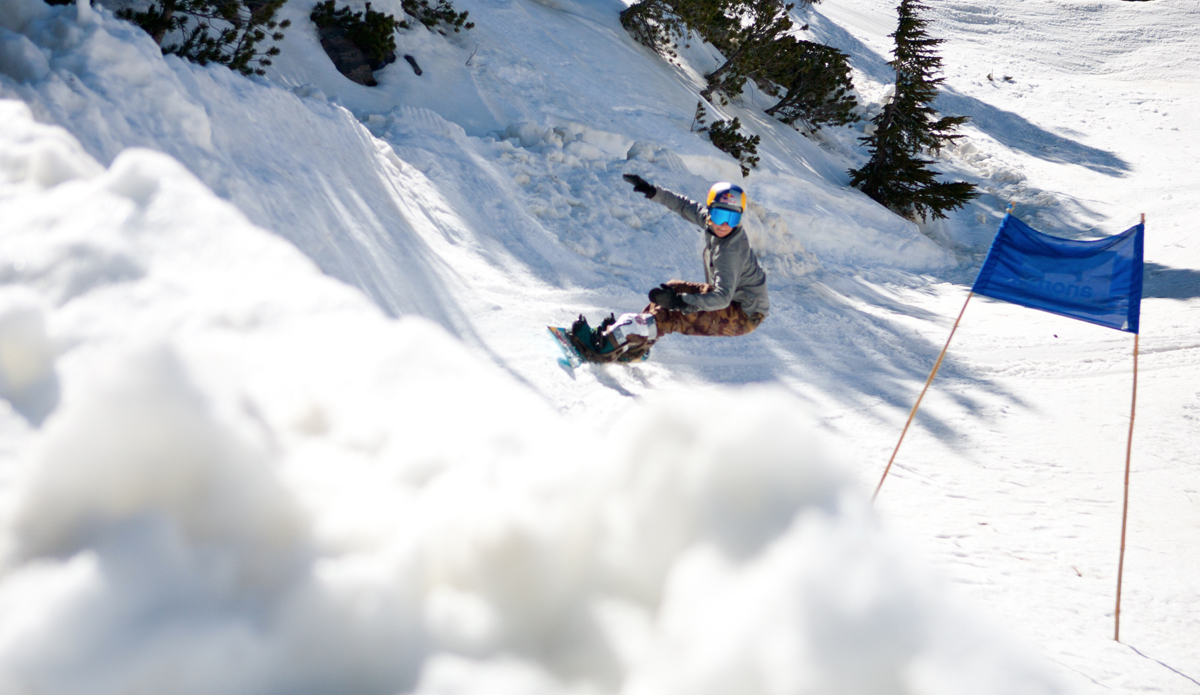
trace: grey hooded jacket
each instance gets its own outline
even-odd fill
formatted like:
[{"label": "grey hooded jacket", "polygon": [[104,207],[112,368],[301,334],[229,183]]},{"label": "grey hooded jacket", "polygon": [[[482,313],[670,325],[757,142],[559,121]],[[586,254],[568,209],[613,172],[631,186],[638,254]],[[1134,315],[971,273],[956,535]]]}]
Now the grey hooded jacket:
[{"label": "grey hooded jacket", "polygon": [[740,225],[724,238],[718,237],[708,229],[709,216],[707,206],[660,187],[651,200],[672,210],[688,221],[700,227],[705,235],[703,258],[707,283],[714,289],[707,294],[683,294],[678,296],[688,305],[684,313],[725,309],[731,302],[736,301],[747,315],[759,313],[766,317],[769,307],[766,274],[761,267],[745,232]]}]

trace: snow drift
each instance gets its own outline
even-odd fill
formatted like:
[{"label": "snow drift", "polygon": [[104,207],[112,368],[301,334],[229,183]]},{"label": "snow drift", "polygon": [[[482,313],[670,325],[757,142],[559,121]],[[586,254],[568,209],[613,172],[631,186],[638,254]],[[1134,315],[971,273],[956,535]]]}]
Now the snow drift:
[{"label": "snow drift", "polygon": [[[882,534],[833,446],[792,398],[769,389],[663,394],[634,409],[603,439],[564,420],[524,387],[423,318],[389,319],[364,296],[325,276],[288,243],[255,227],[172,159],[148,150],[127,150],[105,169],[60,129],[35,123],[25,105],[5,100],[0,128],[1,343],[7,392],[41,390],[54,405],[41,428],[18,409],[7,411],[0,550],[0,688],[11,693],[596,692],[1052,692],[1037,666],[975,626]],[[722,413],[723,427],[710,427],[708,413]]]},{"label": "snow drift", "polygon": [[[765,328],[737,343],[664,341],[652,362],[623,372],[561,373],[534,334],[577,313],[640,308],[646,287],[697,271],[695,232],[622,186],[625,172],[698,196],[715,177],[736,177],[736,164],[688,131],[703,46],[675,71],[630,41],[615,20],[619,2],[470,2],[474,44],[416,32],[408,38],[432,82],[390,65],[373,91],[341,79],[306,29],[311,2],[293,0],[284,9],[294,25],[267,80],[162,57],[147,36],[98,7],[0,0],[0,691],[15,693],[764,693],[1057,693],[1062,672],[1111,658],[1102,682],[1127,684],[1130,655],[1073,636],[1039,635],[1067,665],[1055,674],[951,597],[964,585],[1045,613],[1083,633],[1108,560],[1075,521],[1043,534],[1046,500],[1030,496],[1005,517],[1043,560],[1030,580],[1026,556],[974,534],[938,542],[957,588],[926,572],[874,517],[851,463],[859,443],[873,451],[889,444],[943,334],[936,315],[962,298],[924,273],[955,274],[990,237],[996,212],[981,203],[931,238],[843,185],[853,152],[832,137],[823,148],[734,104],[728,110],[764,136],[763,163],[754,175],[747,229],[771,274],[774,313]],[[1033,187],[1053,163],[1086,180],[1132,165],[1053,126],[1040,129],[977,98],[959,97],[986,126],[956,150],[959,165],[990,181],[992,199],[1042,205],[1046,223],[1099,214]],[[1029,391],[1055,392],[1047,409],[1071,410],[1079,391],[1059,357],[1008,356],[1068,334],[1057,326],[1026,346],[998,332],[974,338],[995,361],[942,371],[966,381],[931,418],[961,439],[999,425]],[[962,527],[985,502],[976,487],[915,469],[904,483],[924,494],[907,520],[958,513]],[[822,15],[810,13],[812,32],[853,54],[868,101],[879,95],[880,54]],[[1004,479],[1012,462],[992,446],[984,467],[959,448],[933,458]],[[1188,365],[1189,314],[1174,314],[1175,342],[1146,353]],[[1111,369],[1108,343],[1085,333],[1082,374]],[[1069,567],[1083,589],[1061,602],[1038,583]],[[985,37],[989,14],[958,5],[943,10]],[[829,9],[889,32],[871,4]],[[1187,628],[1177,590],[1151,606]],[[1023,82],[1002,98],[1014,112],[1038,87]],[[1066,1],[1037,11],[1087,16],[1093,8]],[[1071,442],[1095,459],[1090,418]],[[1103,91],[1060,78],[1073,100]],[[1182,427],[1162,438],[1190,452]],[[1001,325],[1040,325],[997,310]],[[1016,466],[1049,477],[1041,459]],[[1033,33],[1039,52],[1062,51]]]}]

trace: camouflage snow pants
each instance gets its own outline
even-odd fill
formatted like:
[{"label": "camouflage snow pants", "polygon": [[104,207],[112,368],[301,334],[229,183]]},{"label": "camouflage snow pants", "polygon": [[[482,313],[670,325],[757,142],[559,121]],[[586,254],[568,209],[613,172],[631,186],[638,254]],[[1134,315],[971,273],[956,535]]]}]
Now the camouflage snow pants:
[{"label": "camouflage snow pants", "polygon": [[[671,310],[652,304],[647,306],[642,313],[654,313],[658,336],[674,333],[697,336],[728,337],[744,335],[753,331],[760,325],[764,318],[761,314],[747,315],[737,302],[732,302],[729,306],[721,310],[687,313]],[[665,283],[679,294],[697,293],[702,294],[712,291],[708,284],[674,280]]]},{"label": "camouflage snow pants", "polygon": [[[666,334],[675,333],[697,336],[728,337],[744,335],[756,329],[765,318],[762,314],[747,315],[737,302],[732,302],[727,308],[714,311],[702,311],[686,314],[680,311],[670,310],[651,303],[641,313],[654,315],[657,333],[656,339],[647,341],[638,336],[631,337],[629,346],[623,353],[622,361],[636,361],[643,358],[657,340]],[[706,293],[712,290],[708,284],[676,280],[666,282],[677,294]]]}]

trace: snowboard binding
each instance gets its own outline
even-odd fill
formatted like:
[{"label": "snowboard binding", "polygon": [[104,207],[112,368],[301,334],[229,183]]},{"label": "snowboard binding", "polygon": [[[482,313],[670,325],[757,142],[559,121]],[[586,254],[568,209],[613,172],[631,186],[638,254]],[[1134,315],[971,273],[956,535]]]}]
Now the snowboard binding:
[{"label": "snowboard binding", "polygon": [[593,329],[583,315],[579,316],[569,329],[568,334],[573,347],[585,361],[596,363],[629,362],[647,360],[652,341],[640,335],[624,335],[612,330],[618,319],[611,313],[600,325]]}]

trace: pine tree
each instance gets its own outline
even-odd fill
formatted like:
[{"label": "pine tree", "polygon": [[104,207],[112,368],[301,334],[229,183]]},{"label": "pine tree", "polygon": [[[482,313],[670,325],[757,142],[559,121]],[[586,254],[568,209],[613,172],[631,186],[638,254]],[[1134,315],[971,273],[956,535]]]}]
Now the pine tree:
[{"label": "pine tree", "polygon": [[[781,0],[640,0],[621,13],[621,23],[635,39],[672,61],[677,57],[677,48],[696,34],[723,54],[723,62],[706,77],[707,84],[701,93],[702,99],[711,102],[715,98],[724,103],[741,95],[747,82],[751,81],[763,92],[780,100],[765,112],[790,125],[800,124],[811,132],[825,125],[844,125],[858,120],[847,55],[835,49],[791,36],[793,24],[790,14],[795,5]],[[809,5],[820,0],[795,0]]]},{"label": "pine tree", "polygon": [[672,61],[676,58],[680,44],[687,45],[693,31],[700,35],[704,40],[727,36],[736,29],[731,10],[741,0],[641,0],[622,11],[620,17],[621,24],[636,40]]},{"label": "pine tree", "polygon": [[344,32],[346,39],[360,50],[372,70],[378,70],[395,60],[396,43],[394,33],[397,29],[407,28],[407,24],[391,15],[374,11],[368,1],[363,12],[353,12],[349,6],[339,8],[335,7],[335,0],[327,0],[316,4],[310,14],[310,18],[319,29],[336,28]]},{"label": "pine tree", "polygon": [[[128,8],[116,11],[116,17],[134,22],[152,36],[164,54],[174,54],[202,65],[212,62],[225,65],[246,75],[265,73],[263,67],[271,65],[270,57],[280,54],[280,48],[273,46],[264,52],[258,49],[258,43],[269,37],[273,41],[283,40],[282,30],[290,25],[290,20],[276,21],[274,16],[287,0],[156,0],[144,11],[135,11]],[[163,41],[170,38],[178,38],[179,42]]]},{"label": "pine tree", "polygon": [[802,124],[810,131],[818,130],[822,125],[846,125],[859,119],[854,112],[858,103],[852,93],[853,87],[847,55],[837,49],[788,36],[777,42],[779,59],[765,72],[767,80],[758,82],[765,92],[781,99],[764,112],[790,125]]},{"label": "pine tree", "polygon": [[794,6],[775,0],[737,0],[721,6],[720,17],[713,17],[713,24],[699,27],[700,34],[725,56],[725,62],[706,77],[707,86],[701,93],[702,98],[711,102],[714,90],[729,96],[737,96],[742,92],[746,80],[761,73],[778,51],[774,45],[794,26],[789,15]]},{"label": "pine tree", "polygon": [[953,132],[967,117],[939,117],[932,107],[944,78],[934,76],[940,72],[942,62],[935,49],[943,40],[929,37],[925,30],[927,22],[916,13],[927,8],[918,0],[901,0],[898,10],[899,18],[897,31],[891,35],[896,40],[895,57],[890,64],[896,73],[895,92],[892,100],[873,121],[876,130],[861,140],[870,147],[871,158],[862,168],[850,171],[852,185],[861,189],[876,201],[911,219],[943,218],[946,211],[956,209],[977,196],[974,185],[965,182],[949,183],[937,181],[929,166],[934,162],[921,156],[926,152],[937,153],[947,142],[962,137]]}]

